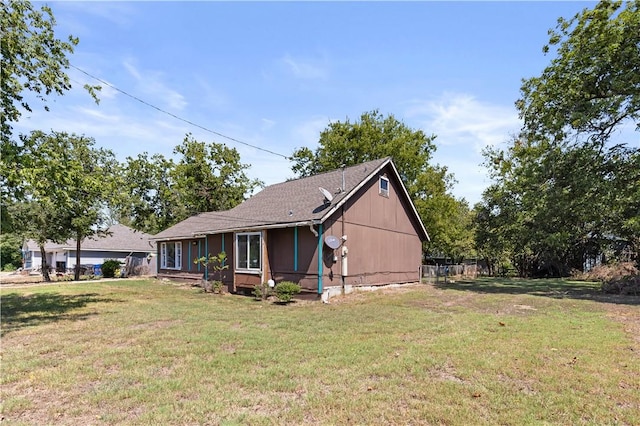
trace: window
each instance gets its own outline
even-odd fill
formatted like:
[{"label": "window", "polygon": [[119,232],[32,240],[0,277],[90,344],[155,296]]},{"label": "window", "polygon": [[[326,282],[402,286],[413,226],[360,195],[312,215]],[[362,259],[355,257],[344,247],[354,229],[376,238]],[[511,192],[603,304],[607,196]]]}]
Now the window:
[{"label": "window", "polygon": [[384,176],[380,176],[379,183],[379,194],[383,196],[388,197],[389,195],[389,180],[388,178]]},{"label": "window", "polygon": [[236,234],[236,269],[241,270],[252,270],[261,271],[261,233],[242,233],[240,234]]},{"label": "window", "polygon": [[182,242],[169,242],[167,243],[161,243],[161,268],[166,269],[181,269],[182,265],[181,263],[182,253]]}]

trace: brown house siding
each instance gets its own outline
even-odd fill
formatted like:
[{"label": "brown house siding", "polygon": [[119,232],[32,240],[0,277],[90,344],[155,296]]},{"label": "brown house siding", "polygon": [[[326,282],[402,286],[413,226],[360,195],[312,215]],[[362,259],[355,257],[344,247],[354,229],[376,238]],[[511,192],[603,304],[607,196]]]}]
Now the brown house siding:
[{"label": "brown house siding", "polygon": [[168,278],[183,281],[198,281],[205,277],[205,273],[204,266],[194,263],[195,259],[205,256],[208,254],[216,255],[222,251],[226,251],[228,269],[224,270],[217,276],[209,276],[210,272],[207,275],[209,279],[219,279],[230,288],[233,286],[233,233],[208,235],[206,237],[177,240],[171,242],[182,242],[181,269],[163,269],[160,262],[161,252],[161,243],[158,243],[158,278]]},{"label": "brown house siding", "polygon": [[[318,281],[317,250],[318,240],[308,226],[296,227],[268,230],[268,246],[270,265],[270,273],[268,277],[276,282],[285,281],[292,281],[298,283],[304,290],[317,291]],[[297,234],[297,257],[295,251]]]},{"label": "brown house siding", "polygon": [[[416,229],[418,225],[411,220],[411,206],[398,194],[399,184],[391,174],[387,174],[389,181],[389,195],[385,196],[379,194],[379,176],[373,179],[346,203],[343,210],[337,212],[333,220],[327,221],[324,235],[347,236],[347,241],[343,243],[348,249],[348,272],[344,280],[344,285],[378,285],[416,281],[418,277],[422,244]],[[323,248],[324,255],[323,286],[334,286],[343,284],[341,272],[342,264],[341,248],[332,251],[325,244]],[[337,262],[331,260],[335,255]],[[380,174],[386,174],[384,169]]]}]

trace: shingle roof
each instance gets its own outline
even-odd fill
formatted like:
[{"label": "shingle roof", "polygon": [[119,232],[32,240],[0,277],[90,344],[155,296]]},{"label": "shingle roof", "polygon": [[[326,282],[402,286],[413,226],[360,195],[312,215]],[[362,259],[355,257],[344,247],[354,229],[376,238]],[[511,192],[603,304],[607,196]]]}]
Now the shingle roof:
[{"label": "shingle roof", "polygon": [[[392,158],[388,157],[349,167],[268,186],[229,211],[202,213],[187,219],[155,235],[153,240],[188,238],[198,234],[218,233],[257,228],[285,226],[289,224],[301,224],[322,222],[340,205],[376,172],[391,162]],[[318,189],[321,187],[329,191],[334,197],[329,205],[323,202],[324,197]],[[344,191],[341,191],[344,175]]]},{"label": "shingle roof", "polygon": [[[107,251],[130,251],[143,252],[155,250],[155,243],[149,240],[154,236],[133,229],[120,224],[115,224],[108,229],[109,235],[95,239],[87,238],[82,241],[81,250]],[[76,240],[70,240],[63,244],[59,244],[48,242],[45,246],[46,251],[55,250],[76,250]],[[27,248],[31,250],[38,250],[38,244],[30,239],[27,243]]]}]

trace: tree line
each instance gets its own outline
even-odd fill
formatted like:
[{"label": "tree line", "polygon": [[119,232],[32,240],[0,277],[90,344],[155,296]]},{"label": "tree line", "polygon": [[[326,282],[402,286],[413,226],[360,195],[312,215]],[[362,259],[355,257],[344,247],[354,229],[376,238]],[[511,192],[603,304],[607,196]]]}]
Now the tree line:
[{"label": "tree line", "polygon": [[[483,154],[492,182],[474,207],[451,193],[456,178],[443,165],[433,164],[436,136],[411,128],[391,114],[385,115],[376,110],[365,112],[357,119],[330,123],[320,135],[317,149],[297,148],[291,155],[293,173],[302,177],[391,155],[432,239],[424,245],[425,256],[459,261],[469,257],[484,260],[492,271],[514,267],[520,276],[567,275],[590,260],[619,257],[623,246],[635,254],[640,248],[640,147],[622,139],[616,130],[630,123],[638,130],[640,109],[640,2],[601,2],[569,19],[560,19],[543,51],[556,53],[540,76],[523,80],[517,107],[524,124],[519,134],[507,141],[506,148],[488,148]],[[2,182],[2,262],[15,261],[5,243],[27,237],[38,242],[44,255],[44,243],[99,237],[114,221],[153,234],[199,212],[231,209],[264,184],[247,176],[238,151],[219,143],[198,141],[189,133],[174,149],[172,158],[145,152],[119,163],[112,151],[96,147],[93,138],[57,131],[14,135],[11,124],[19,120],[22,110],[32,110],[23,95],[34,91],[46,107],[46,94],[62,93],[72,87],[65,72],[78,39],[58,40],[54,35],[55,20],[48,6],[37,9],[27,1],[2,2],[2,97],[0,178]],[[100,87],[85,87],[98,102]]]}]

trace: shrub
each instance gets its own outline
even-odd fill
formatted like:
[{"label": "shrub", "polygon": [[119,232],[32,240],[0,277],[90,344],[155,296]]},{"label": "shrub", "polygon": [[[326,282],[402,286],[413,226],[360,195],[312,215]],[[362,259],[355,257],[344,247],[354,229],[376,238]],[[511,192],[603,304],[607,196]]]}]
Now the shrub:
[{"label": "shrub", "polygon": [[298,284],[288,281],[282,281],[275,286],[274,291],[276,296],[280,302],[287,303],[291,301],[294,295],[300,293],[301,288]]},{"label": "shrub", "polygon": [[116,275],[116,270],[119,270],[120,266],[120,262],[118,260],[112,259],[108,259],[103,262],[101,269],[103,277],[108,278],[114,278]]},{"label": "shrub", "polygon": [[16,266],[14,264],[10,263],[8,264],[3,264],[2,266],[2,270],[6,272],[12,272],[17,270]]},{"label": "shrub", "polygon": [[264,300],[269,297],[271,293],[271,289],[268,284],[269,283],[261,283],[263,284],[258,284],[254,286],[254,288],[252,292],[253,295],[256,300]]}]

